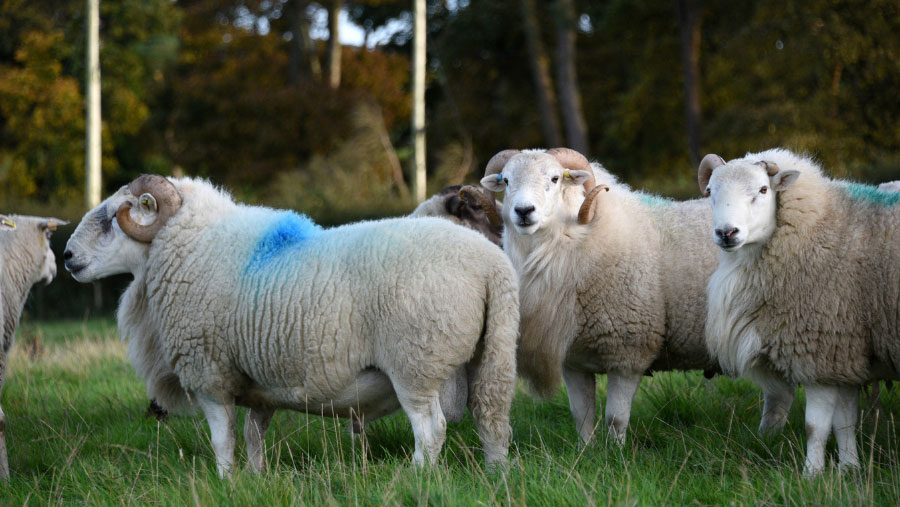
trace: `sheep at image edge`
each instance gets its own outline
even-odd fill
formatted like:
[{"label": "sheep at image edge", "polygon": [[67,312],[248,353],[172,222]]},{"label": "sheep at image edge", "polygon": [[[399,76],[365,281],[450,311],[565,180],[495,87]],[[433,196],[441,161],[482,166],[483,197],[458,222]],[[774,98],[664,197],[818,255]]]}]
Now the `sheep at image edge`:
[{"label": "sheep at image edge", "polygon": [[700,188],[710,195],[715,242],[720,248],[718,268],[709,281],[707,344],[726,374],[747,377],[765,389],[804,384],[806,395],[807,454],[803,473],[816,475],[825,466],[825,444],[833,428],[836,437],[841,468],[859,466],[855,437],[859,386],[873,380],[897,378],[900,354],[900,194],[871,186],[827,178],[813,161],[783,149],[773,149],[726,162],[717,155],[706,155],[697,171]]},{"label": "sheep at image edge", "polygon": [[[17,327],[28,295],[33,285],[42,281],[48,285],[56,276],[56,266],[55,257],[50,247],[50,236],[59,224],[64,226],[67,222],[52,218],[0,215],[0,334],[0,395],[4,384],[8,355],[13,344]],[[10,473],[7,454],[5,415],[0,405],[0,480],[8,479]]]},{"label": "sheep at image edge", "polygon": [[[703,328],[706,317],[706,282],[716,266],[715,247],[709,244],[710,212],[705,200],[678,202],[631,190],[597,164],[590,164],[582,154],[564,147],[548,150],[505,150],[489,161],[481,185],[495,192],[506,191],[503,206],[504,233],[502,245],[519,274],[521,323],[517,360],[519,372],[540,395],[551,396],[562,377],[568,390],[570,406],[581,441],[588,442],[593,436],[596,401],[596,373],[608,374],[606,420],[610,434],[618,444],[624,443],[634,395],[644,374],[650,371],[701,369],[710,377],[718,368],[705,349]],[[792,391],[767,392],[761,430],[781,428],[793,398]]]},{"label": "sheep at image edge", "polygon": [[123,296],[117,314],[120,333],[128,342],[129,359],[147,385],[148,394],[167,410],[188,411],[198,406],[208,418],[219,474],[227,474],[233,465],[235,404],[249,407],[244,428],[251,469],[264,470],[264,435],[274,410],[284,408],[331,416],[364,418],[389,413],[402,407],[411,422],[415,439],[414,463],[435,461],[445,438],[445,421],[439,404],[439,389],[459,366],[468,363],[471,372],[468,399],[488,463],[504,462],[510,438],[509,411],[515,387],[515,350],[518,326],[517,279],[503,252],[479,234],[440,219],[391,219],[323,229],[296,213],[238,204],[206,181],[144,175],[123,188],[86,215],[66,245],[66,268],[82,283],[118,273],[133,273],[134,279]]}]

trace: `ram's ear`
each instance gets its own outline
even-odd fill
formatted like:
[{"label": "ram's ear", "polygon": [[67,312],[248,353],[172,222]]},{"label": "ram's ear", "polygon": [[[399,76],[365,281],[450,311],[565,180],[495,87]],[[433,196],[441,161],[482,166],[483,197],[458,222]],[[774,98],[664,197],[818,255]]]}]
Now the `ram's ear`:
[{"label": "ram's ear", "polygon": [[41,221],[39,224],[40,230],[45,230],[51,232],[55,232],[57,229],[57,227],[66,225],[70,222],[60,219],[51,217]]},{"label": "ram's ear", "polygon": [[585,184],[583,183],[594,176],[590,172],[583,170],[566,170],[563,174],[564,178],[564,182],[568,184],[579,185],[579,186]]},{"label": "ram's ear", "polygon": [[790,187],[795,182],[801,173],[796,170],[782,170],[772,176],[770,180],[772,189],[778,192],[783,191]]},{"label": "ram's ear", "polygon": [[16,224],[15,221],[8,217],[0,214],[0,230],[12,230],[16,228]]},{"label": "ram's ear", "polygon": [[493,192],[503,192],[506,188],[506,184],[505,180],[502,176],[502,174],[495,174],[483,177],[480,182],[483,187]]}]

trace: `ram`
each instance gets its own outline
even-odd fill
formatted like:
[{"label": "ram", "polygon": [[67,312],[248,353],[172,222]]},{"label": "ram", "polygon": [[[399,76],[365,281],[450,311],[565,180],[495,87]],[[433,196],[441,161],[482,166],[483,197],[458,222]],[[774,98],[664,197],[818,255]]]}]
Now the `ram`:
[{"label": "ram", "polygon": [[[615,442],[624,443],[633,398],[643,376],[649,371],[703,369],[710,376],[718,367],[706,351],[704,337],[706,280],[715,268],[715,246],[703,243],[711,222],[709,206],[702,200],[677,202],[634,191],[620,183],[600,165],[591,163],[581,154],[567,148],[546,150],[508,150],[498,153],[487,165],[482,185],[495,192],[505,191],[503,218],[505,225],[503,245],[519,275],[521,323],[517,361],[520,374],[527,379],[538,394],[550,396],[563,378],[568,391],[571,411],[581,440],[587,443],[593,436],[596,407],[596,373],[608,373],[606,423]],[[761,430],[781,427],[793,397],[792,392],[767,393]]]},{"label": "ram", "polygon": [[873,380],[898,377],[900,349],[900,193],[825,177],[816,162],[783,149],[773,149],[726,162],[716,155],[706,155],[698,171],[699,186],[710,195],[713,221],[708,233],[719,247],[719,266],[709,282],[707,346],[727,374],[747,377],[764,388],[804,384],[806,394],[807,451],[804,474],[815,475],[825,467],[825,444],[833,429],[837,441],[840,467],[859,466],[855,435],[859,386]]},{"label": "ram", "polygon": [[[446,187],[416,207],[409,217],[438,217],[479,232],[495,244],[500,245],[503,226],[499,214],[500,204],[482,188],[474,185],[455,185]],[[443,386],[440,396],[442,411],[448,423],[458,422],[464,416],[467,400],[467,371],[463,365]],[[350,428],[351,434],[360,434],[365,432],[365,424],[373,421],[374,414],[369,414],[365,420],[354,418],[351,422]],[[169,415],[152,399],[145,413],[163,421]]]},{"label": "ram", "polygon": [[274,410],[282,408],[338,417],[376,417],[402,408],[411,422],[415,439],[414,463],[435,461],[445,438],[445,420],[440,407],[439,390],[456,369],[466,363],[471,373],[468,397],[488,464],[505,460],[510,437],[509,410],[514,390],[518,310],[516,273],[500,249],[477,233],[439,219],[394,219],[323,229],[297,213],[236,204],[229,195],[200,180],[143,175],[86,214],[66,246],[66,268],[82,283],[118,273],[133,273],[134,279],[123,296],[117,314],[120,333],[127,341],[130,360],[147,385],[148,395],[169,411],[201,409],[209,421],[219,474],[227,474],[233,465],[235,404],[249,407],[245,428],[250,467],[256,471],[264,469],[264,436]]},{"label": "ram", "polygon": [[[56,266],[55,257],[50,247],[50,236],[57,226],[68,223],[59,219],[21,216],[8,216],[0,215],[0,334],[0,394],[5,380],[7,357],[13,344],[17,327],[28,295],[33,285],[41,281],[49,284],[56,275]],[[6,418],[0,406],[0,480],[8,478],[10,473],[8,463],[6,437]]]}]

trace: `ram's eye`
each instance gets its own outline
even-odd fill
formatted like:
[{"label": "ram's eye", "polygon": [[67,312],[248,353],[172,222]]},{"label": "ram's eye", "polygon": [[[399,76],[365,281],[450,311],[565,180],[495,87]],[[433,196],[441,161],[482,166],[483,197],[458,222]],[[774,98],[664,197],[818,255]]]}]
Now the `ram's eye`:
[{"label": "ram's eye", "polygon": [[503,178],[503,181],[505,185],[508,185],[508,180],[507,178]]},{"label": "ram's eye", "polygon": [[551,182],[555,184],[556,183],[559,181],[559,176],[554,176],[551,178]]},{"label": "ram's eye", "polygon": [[707,194],[710,194],[711,192],[710,186],[709,188],[708,186],[705,190],[706,195]]},{"label": "ram's eye", "polygon": [[760,188],[759,193],[762,194],[766,194],[768,190],[768,187],[766,186],[764,186]]}]

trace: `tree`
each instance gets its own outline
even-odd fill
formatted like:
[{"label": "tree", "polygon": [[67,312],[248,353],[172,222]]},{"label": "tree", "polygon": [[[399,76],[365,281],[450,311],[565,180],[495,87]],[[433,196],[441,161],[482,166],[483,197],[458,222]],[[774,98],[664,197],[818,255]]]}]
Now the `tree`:
[{"label": "tree", "polygon": [[675,5],[680,32],[681,46],[681,59],[684,77],[685,111],[690,162],[692,166],[698,166],[700,161],[700,134],[701,110],[699,84],[699,62],[701,41],[700,0],[675,0]]},{"label": "tree", "polygon": [[557,117],[557,102],[549,70],[550,62],[542,41],[536,8],[534,0],[521,0],[521,9],[530,65],[537,95],[537,101],[540,114],[543,134],[546,143],[550,146],[563,146],[563,141],[559,121]]},{"label": "tree", "polygon": [[328,52],[328,68],[329,84],[334,90],[340,86],[341,78],[341,61],[342,53],[339,28],[340,24],[339,18],[343,3],[343,0],[332,0],[328,10],[328,23],[329,29]]},{"label": "tree", "polygon": [[290,82],[296,86],[302,81],[309,79],[319,80],[321,76],[321,67],[316,53],[314,44],[310,36],[310,24],[307,9],[309,4],[307,0],[287,0],[284,7],[284,15],[289,19],[290,43],[290,61],[289,76]]},{"label": "tree", "polygon": [[99,39],[99,0],[87,0],[87,42],[86,46],[87,60],[85,81],[86,95],[86,138],[85,142],[86,150],[86,209],[92,209],[100,204],[101,198],[101,125]]},{"label": "tree", "polygon": [[414,197],[419,204],[426,199],[426,182],[425,91],[426,49],[426,0],[414,0],[413,53],[412,69],[413,73],[413,93],[412,122],[413,146]]},{"label": "tree", "polygon": [[556,0],[557,43],[556,52],[556,68],[557,82],[560,92],[560,102],[568,146],[584,154],[589,154],[589,147],[586,121],[583,114],[576,70],[575,40],[576,36],[576,19],[574,6],[572,0]]}]

